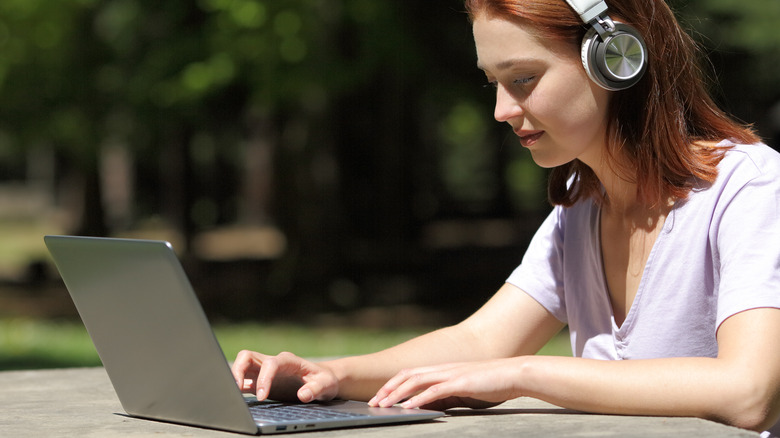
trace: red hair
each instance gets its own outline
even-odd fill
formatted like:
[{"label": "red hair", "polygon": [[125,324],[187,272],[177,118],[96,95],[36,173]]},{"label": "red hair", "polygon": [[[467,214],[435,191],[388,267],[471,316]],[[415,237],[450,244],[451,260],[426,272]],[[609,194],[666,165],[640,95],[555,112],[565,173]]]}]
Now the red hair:
[{"label": "red hair", "polygon": [[[649,61],[648,69],[640,82],[629,89],[612,93],[608,109],[607,150],[608,164],[625,180],[637,184],[637,198],[647,205],[658,205],[668,198],[685,199],[693,188],[701,186],[703,182],[711,183],[717,178],[717,166],[723,156],[724,148],[702,146],[700,142],[728,139],[747,144],[761,141],[751,128],[737,123],[717,107],[707,90],[702,72],[697,63],[700,53],[694,41],[680,26],[671,10],[663,0],[613,0],[608,3],[610,15],[632,25],[641,33],[647,45]],[[512,21],[535,30],[540,37],[566,41],[578,46],[587,28],[564,0],[466,0],[466,7],[472,21],[481,15]],[[591,197],[603,202],[601,184],[590,168],[577,160],[552,169],[548,189],[549,198],[552,204],[570,206],[582,198]],[[573,175],[574,184],[566,186]]]}]

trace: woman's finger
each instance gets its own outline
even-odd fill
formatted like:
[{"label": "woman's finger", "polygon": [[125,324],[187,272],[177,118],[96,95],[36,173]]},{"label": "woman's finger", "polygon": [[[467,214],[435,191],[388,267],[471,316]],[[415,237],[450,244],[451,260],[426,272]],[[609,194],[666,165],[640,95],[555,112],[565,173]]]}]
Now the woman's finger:
[{"label": "woman's finger", "polygon": [[447,371],[431,370],[432,371],[415,372],[411,372],[404,376],[405,378],[393,388],[387,388],[392,390],[382,399],[378,400],[378,406],[383,407],[388,407],[407,399],[427,390],[432,386],[447,380]]},{"label": "woman's finger", "polygon": [[239,388],[245,388],[245,380],[255,380],[262,362],[262,354],[253,352],[246,350],[241,350],[238,354],[232,366],[231,371]]},{"label": "woman's finger", "polygon": [[442,374],[459,366],[458,364],[446,364],[444,365],[402,370],[385,384],[369,402],[369,405],[385,407],[390,406],[419,392],[436,382],[440,382],[442,378]]},{"label": "woman's finger", "polygon": [[260,401],[270,398],[281,400],[292,400],[296,398],[307,403],[314,400],[328,400],[334,398],[338,392],[338,381],[330,370],[326,368],[305,360],[291,353],[284,352],[274,356],[269,356],[259,353],[247,351],[243,351],[238,354],[232,370],[237,383],[244,392],[253,392]]},{"label": "woman's finger", "polygon": [[449,382],[442,382],[430,386],[426,389],[408,399],[401,404],[402,407],[409,409],[416,408],[427,405],[432,405],[434,402],[454,396],[456,392],[452,386],[447,384]]},{"label": "woman's finger", "polygon": [[273,381],[279,367],[278,360],[273,357],[265,357],[259,364],[259,371],[255,381],[256,389],[256,396],[258,401],[262,401],[266,399],[270,392]]},{"label": "woman's finger", "polygon": [[367,403],[371,406],[384,406],[387,401],[389,396],[397,390],[399,386],[409,379],[415,373],[419,371],[415,369],[404,369],[394,376],[383,385],[372,399]]}]

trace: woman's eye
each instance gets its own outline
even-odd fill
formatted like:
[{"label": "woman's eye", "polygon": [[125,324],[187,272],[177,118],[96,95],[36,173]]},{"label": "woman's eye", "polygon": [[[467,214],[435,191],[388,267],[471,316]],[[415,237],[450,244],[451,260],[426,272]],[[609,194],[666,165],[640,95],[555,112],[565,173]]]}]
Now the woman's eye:
[{"label": "woman's eye", "polygon": [[520,86],[529,84],[530,83],[535,79],[535,76],[528,76],[530,77],[526,77],[515,79],[513,82],[514,85],[520,85]]},{"label": "woman's eye", "polygon": [[[512,80],[511,85],[517,87],[523,87],[528,85],[533,82],[536,78],[536,76],[530,76],[526,77],[519,78]],[[500,81],[491,81],[486,84],[482,87],[487,88],[497,89]]]}]

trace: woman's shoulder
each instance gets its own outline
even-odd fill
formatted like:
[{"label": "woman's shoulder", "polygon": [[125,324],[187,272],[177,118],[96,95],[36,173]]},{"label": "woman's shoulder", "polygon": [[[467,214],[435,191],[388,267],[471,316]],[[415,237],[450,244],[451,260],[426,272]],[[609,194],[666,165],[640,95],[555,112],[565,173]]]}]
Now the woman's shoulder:
[{"label": "woman's shoulder", "polygon": [[718,173],[715,181],[702,187],[703,190],[694,189],[690,196],[717,199],[721,202],[731,199],[739,193],[760,198],[780,193],[780,153],[763,143],[747,144],[741,144],[729,141],[722,141],[716,145],[726,150],[718,166]]},{"label": "woman's shoulder", "polygon": [[767,145],[763,143],[747,144],[740,144],[726,140],[719,143],[718,146],[728,148],[719,166],[719,173],[727,172],[728,173],[736,171],[751,174],[755,177],[762,175],[771,176],[780,176],[780,153]]}]

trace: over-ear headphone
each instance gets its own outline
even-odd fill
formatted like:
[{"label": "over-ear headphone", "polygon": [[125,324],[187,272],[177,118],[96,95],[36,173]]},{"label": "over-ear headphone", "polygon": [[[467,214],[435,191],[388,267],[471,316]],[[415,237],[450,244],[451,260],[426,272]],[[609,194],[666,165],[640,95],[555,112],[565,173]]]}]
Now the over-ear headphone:
[{"label": "over-ear headphone", "polygon": [[607,6],[604,0],[565,0],[590,28],[583,39],[581,49],[581,57],[583,65],[589,77],[596,83],[603,88],[614,91],[626,89],[637,83],[641,78],[647,69],[648,57],[646,46],[644,40],[636,29],[624,23],[614,22],[607,14]]}]

